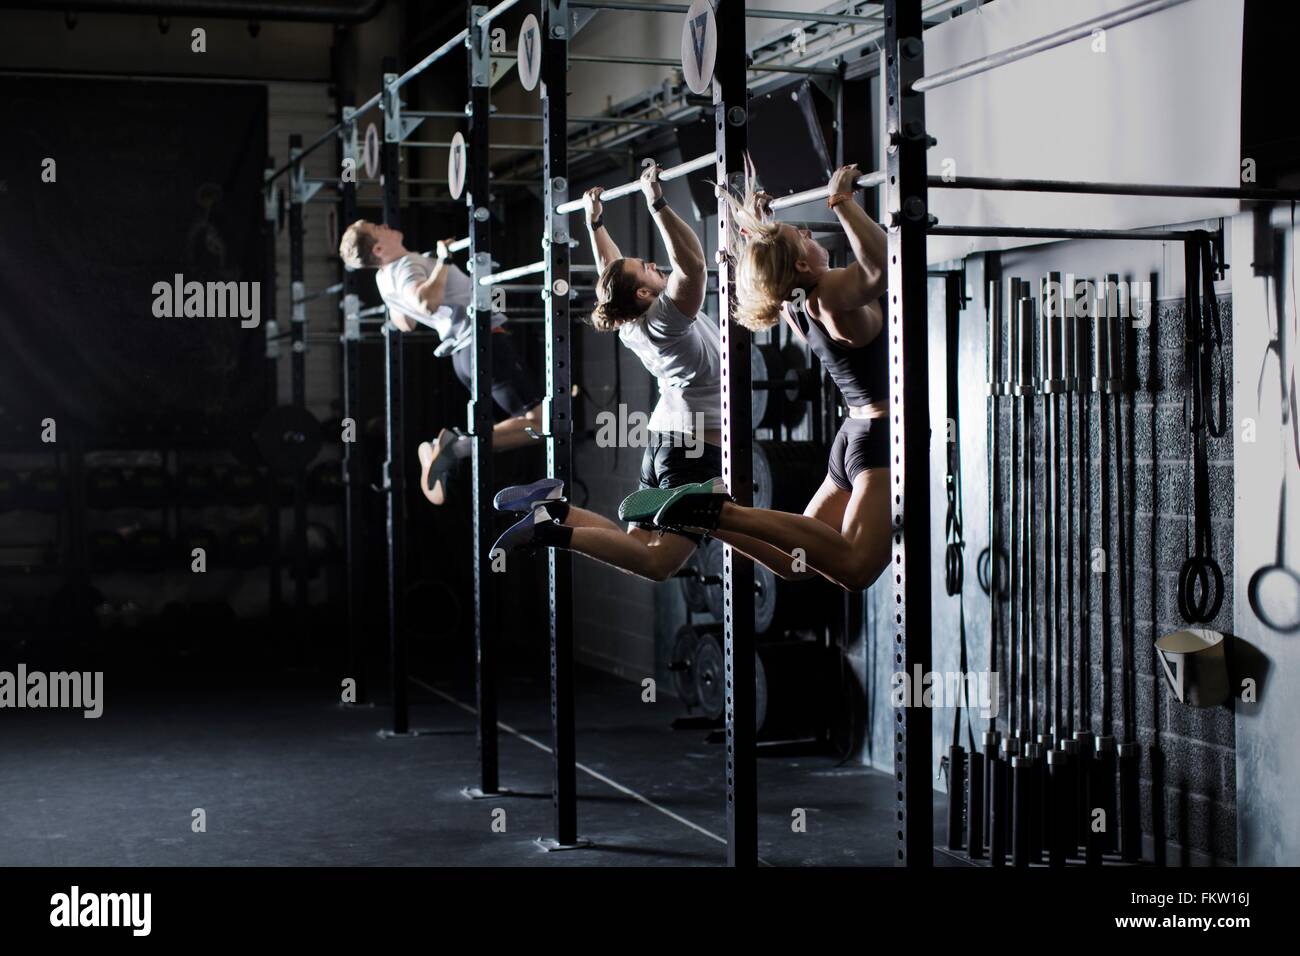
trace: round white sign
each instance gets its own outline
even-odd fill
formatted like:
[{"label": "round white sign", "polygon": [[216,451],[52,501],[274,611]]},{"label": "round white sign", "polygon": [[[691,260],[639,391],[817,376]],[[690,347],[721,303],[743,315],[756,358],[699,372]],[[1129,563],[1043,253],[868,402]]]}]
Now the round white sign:
[{"label": "round white sign", "polygon": [[379,166],[379,135],[376,125],[372,122],[367,126],[364,137],[363,164],[368,179],[373,179]]},{"label": "round white sign", "polygon": [[466,170],[466,145],[462,133],[458,131],[452,136],[450,151],[448,159],[448,181],[450,194],[453,199],[459,199],[464,189]]},{"label": "round white sign", "polygon": [[518,80],[526,91],[533,91],[537,86],[540,74],[542,36],[539,22],[534,14],[528,14],[522,23],[518,37],[517,48]]},{"label": "round white sign", "polygon": [[713,77],[717,44],[717,29],[711,0],[693,0],[686,14],[681,40],[681,58],[684,78],[690,90],[697,94],[703,94],[708,90]]}]

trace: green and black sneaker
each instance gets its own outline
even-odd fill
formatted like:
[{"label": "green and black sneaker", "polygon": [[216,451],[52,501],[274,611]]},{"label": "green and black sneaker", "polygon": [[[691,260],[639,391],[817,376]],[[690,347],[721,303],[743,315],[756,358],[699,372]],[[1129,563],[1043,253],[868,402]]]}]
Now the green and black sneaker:
[{"label": "green and black sneaker", "polygon": [[713,481],[684,486],[676,490],[655,514],[654,525],[666,529],[686,529],[710,532],[716,530],[723,505],[733,500],[719,479]]},{"label": "green and black sneaker", "polygon": [[651,522],[660,509],[677,493],[686,488],[697,488],[706,486],[725,492],[726,488],[722,478],[716,478],[701,484],[694,483],[670,488],[651,488],[641,489],[627,496],[620,505],[618,511],[619,519],[626,522]]}]

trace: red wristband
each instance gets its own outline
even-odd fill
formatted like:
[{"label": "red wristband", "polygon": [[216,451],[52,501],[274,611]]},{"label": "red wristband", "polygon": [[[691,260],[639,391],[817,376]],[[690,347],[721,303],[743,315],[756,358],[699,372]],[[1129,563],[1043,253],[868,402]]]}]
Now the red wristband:
[{"label": "red wristband", "polygon": [[828,196],[827,201],[828,208],[832,209],[841,202],[852,199],[852,193],[848,192],[840,192]]}]

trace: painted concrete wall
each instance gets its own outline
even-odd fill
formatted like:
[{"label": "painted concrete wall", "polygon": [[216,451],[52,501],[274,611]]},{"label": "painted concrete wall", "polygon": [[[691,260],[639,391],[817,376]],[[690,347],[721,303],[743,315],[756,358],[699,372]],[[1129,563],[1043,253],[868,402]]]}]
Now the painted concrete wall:
[{"label": "painted concrete wall", "polygon": [[[1247,586],[1257,570],[1276,561],[1278,505],[1283,480],[1290,494],[1285,529],[1286,564],[1294,570],[1300,563],[1300,523],[1294,517],[1300,470],[1292,431],[1282,420],[1276,357],[1263,365],[1272,327],[1282,331],[1287,382],[1294,383],[1297,337],[1295,232],[1288,219],[1280,229],[1285,238],[1272,283],[1252,275],[1248,264],[1261,256],[1255,248],[1250,216],[1243,215],[1234,220],[1233,239],[1240,265],[1234,275],[1234,389],[1237,412],[1233,423],[1236,476],[1236,556],[1234,638],[1231,648],[1236,696],[1236,782],[1239,805],[1238,862],[1249,866],[1300,865],[1300,814],[1295,797],[1300,790],[1300,753],[1295,734],[1300,722],[1300,634],[1274,631],[1255,616],[1247,600]],[[1257,695],[1254,703],[1242,700],[1242,679],[1257,681]],[[1252,420],[1256,431],[1252,442],[1248,429]]]}]

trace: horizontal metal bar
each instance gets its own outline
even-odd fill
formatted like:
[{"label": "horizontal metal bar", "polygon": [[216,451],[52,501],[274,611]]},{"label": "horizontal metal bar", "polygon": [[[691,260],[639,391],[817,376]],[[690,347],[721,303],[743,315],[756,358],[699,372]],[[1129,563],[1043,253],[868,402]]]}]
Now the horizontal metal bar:
[{"label": "horizontal metal bar", "polygon": [[463,29],[458,33],[397,78],[391,87],[395,90],[399,89],[416,76],[451,50],[464,43],[468,35],[468,29]]},{"label": "horizontal metal bar", "polygon": [[[490,143],[489,150],[508,151],[541,152],[544,144]],[[611,153],[621,155],[629,154],[629,149],[613,147],[569,147],[568,152],[573,153]],[[403,147],[418,148],[431,148],[446,149],[451,147],[452,143],[441,141],[407,141],[399,144]]]},{"label": "horizontal metal bar", "polygon": [[[626,118],[613,116],[569,116],[568,123],[578,125],[637,125],[661,127],[675,127],[679,124],[666,120],[630,117]],[[440,110],[422,111],[409,110],[403,112],[403,116],[440,119],[465,119],[468,115],[463,111]],[[490,115],[491,119],[507,121],[540,122],[544,118],[539,113],[500,113],[493,110]]]},{"label": "horizontal metal bar", "polygon": [[[744,14],[748,18],[760,18],[843,24],[879,25],[881,20],[861,16],[793,11],[747,9]],[[628,0],[569,0],[570,8],[618,10],[663,13],[687,13],[689,5],[668,3],[639,3]]]},{"label": "horizontal metal bar", "polygon": [[955,177],[947,180],[940,176],[929,176],[928,181],[930,188],[969,189],[1000,191],[1040,192],[1187,198],[1258,200],[1263,201],[1292,201],[1300,199],[1300,189],[1283,189],[1260,187],[1227,187],[1156,184],[998,178],[994,177]]},{"label": "horizontal metal bar", "polygon": [[534,275],[544,271],[546,267],[546,261],[543,260],[479,278],[480,285],[494,285],[506,282],[512,279],[530,275]]},{"label": "horizontal metal bar", "polygon": [[320,298],[332,295],[337,295],[343,291],[344,284],[340,282],[319,291],[305,295],[299,299],[293,300],[293,304],[305,303]]},{"label": "horizontal metal bar", "polygon": [[[568,58],[573,62],[603,63],[658,66],[677,68],[681,68],[681,60],[672,58],[613,55],[584,55],[573,54]],[[838,71],[833,68],[805,67],[768,64],[751,64],[746,69],[756,72],[776,72],[821,75],[837,75]]]},{"label": "horizontal metal bar", "polygon": [[[413,185],[417,186],[430,185],[449,185],[449,180],[445,178],[408,178],[402,177],[401,185]],[[542,186],[541,179],[499,179],[491,177],[492,185],[507,185]],[[366,180],[356,184],[360,187],[369,187],[374,188],[383,185],[377,181]]]},{"label": "horizontal metal bar", "polygon": [[1181,230],[1117,230],[1074,228],[992,227],[970,226],[932,226],[927,232],[932,236],[961,236],[1017,238],[1096,239],[1172,241],[1188,240],[1199,234],[1195,231]]},{"label": "horizontal metal bar", "polygon": [[449,245],[448,249],[452,252],[458,252],[469,248],[470,242],[469,236],[457,240]]},{"label": "horizontal metal bar", "polygon": [[996,68],[1092,35],[1094,31],[1108,29],[1183,3],[1188,0],[1142,0],[1127,7],[1105,13],[1046,35],[970,61],[925,77],[912,84],[912,92],[926,92]]},{"label": "horizontal metal bar", "polygon": [[744,12],[747,18],[790,20],[845,25],[856,25],[879,26],[883,21],[883,13],[878,17],[855,15],[783,10],[748,9]]},{"label": "horizontal metal bar", "polygon": [[[828,185],[776,198],[771,202],[771,209],[774,211],[799,205],[811,201],[827,198],[829,191]],[[872,188],[883,184],[886,178],[886,173],[881,171],[876,171],[860,176],[855,184],[860,188]]]},{"label": "horizontal metal bar", "polygon": [[518,3],[518,0],[505,0],[490,9],[477,21],[477,26],[482,27],[487,26],[493,19],[503,14]]},{"label": "horizontal metal bar", "polygon": [[843,227],[838,221],[818,220],[799,220],[783,219],[782,222],[800,229],[806,229],[814,233],[839,234],[843,232]]},{"label": "horizontal metal bar", "polygon": [[[706,154],[662,171],[659,175],[660,182],[670,181],[687,175],[692,172],[711,167],[716,163],[715,154]],[[640,188],[640,179],[603,191],[601,197],[602,202],[636,193]],[[583,210],[583,200],[579,199],[560,204],[556,211],[562,214]]]},{"label": "horizontal metal bar", "polygon": [[[468,35],[468,30],[462,30],[399,77],[393,84],[393,90],[398,89],[452,49],[464,42]],[[331,127],[317,139],[303,149],[295,161],[300,162],[309,154],[339,133],[347,124],[340,122]],[[363,114],[379,105],[383,95],[382,91],[375,94],[356,109],[349,123],[353,123]],[[291,160],[274,170],[266,179],[268,183],[287,172],[293,167],[295,160]]]}]

